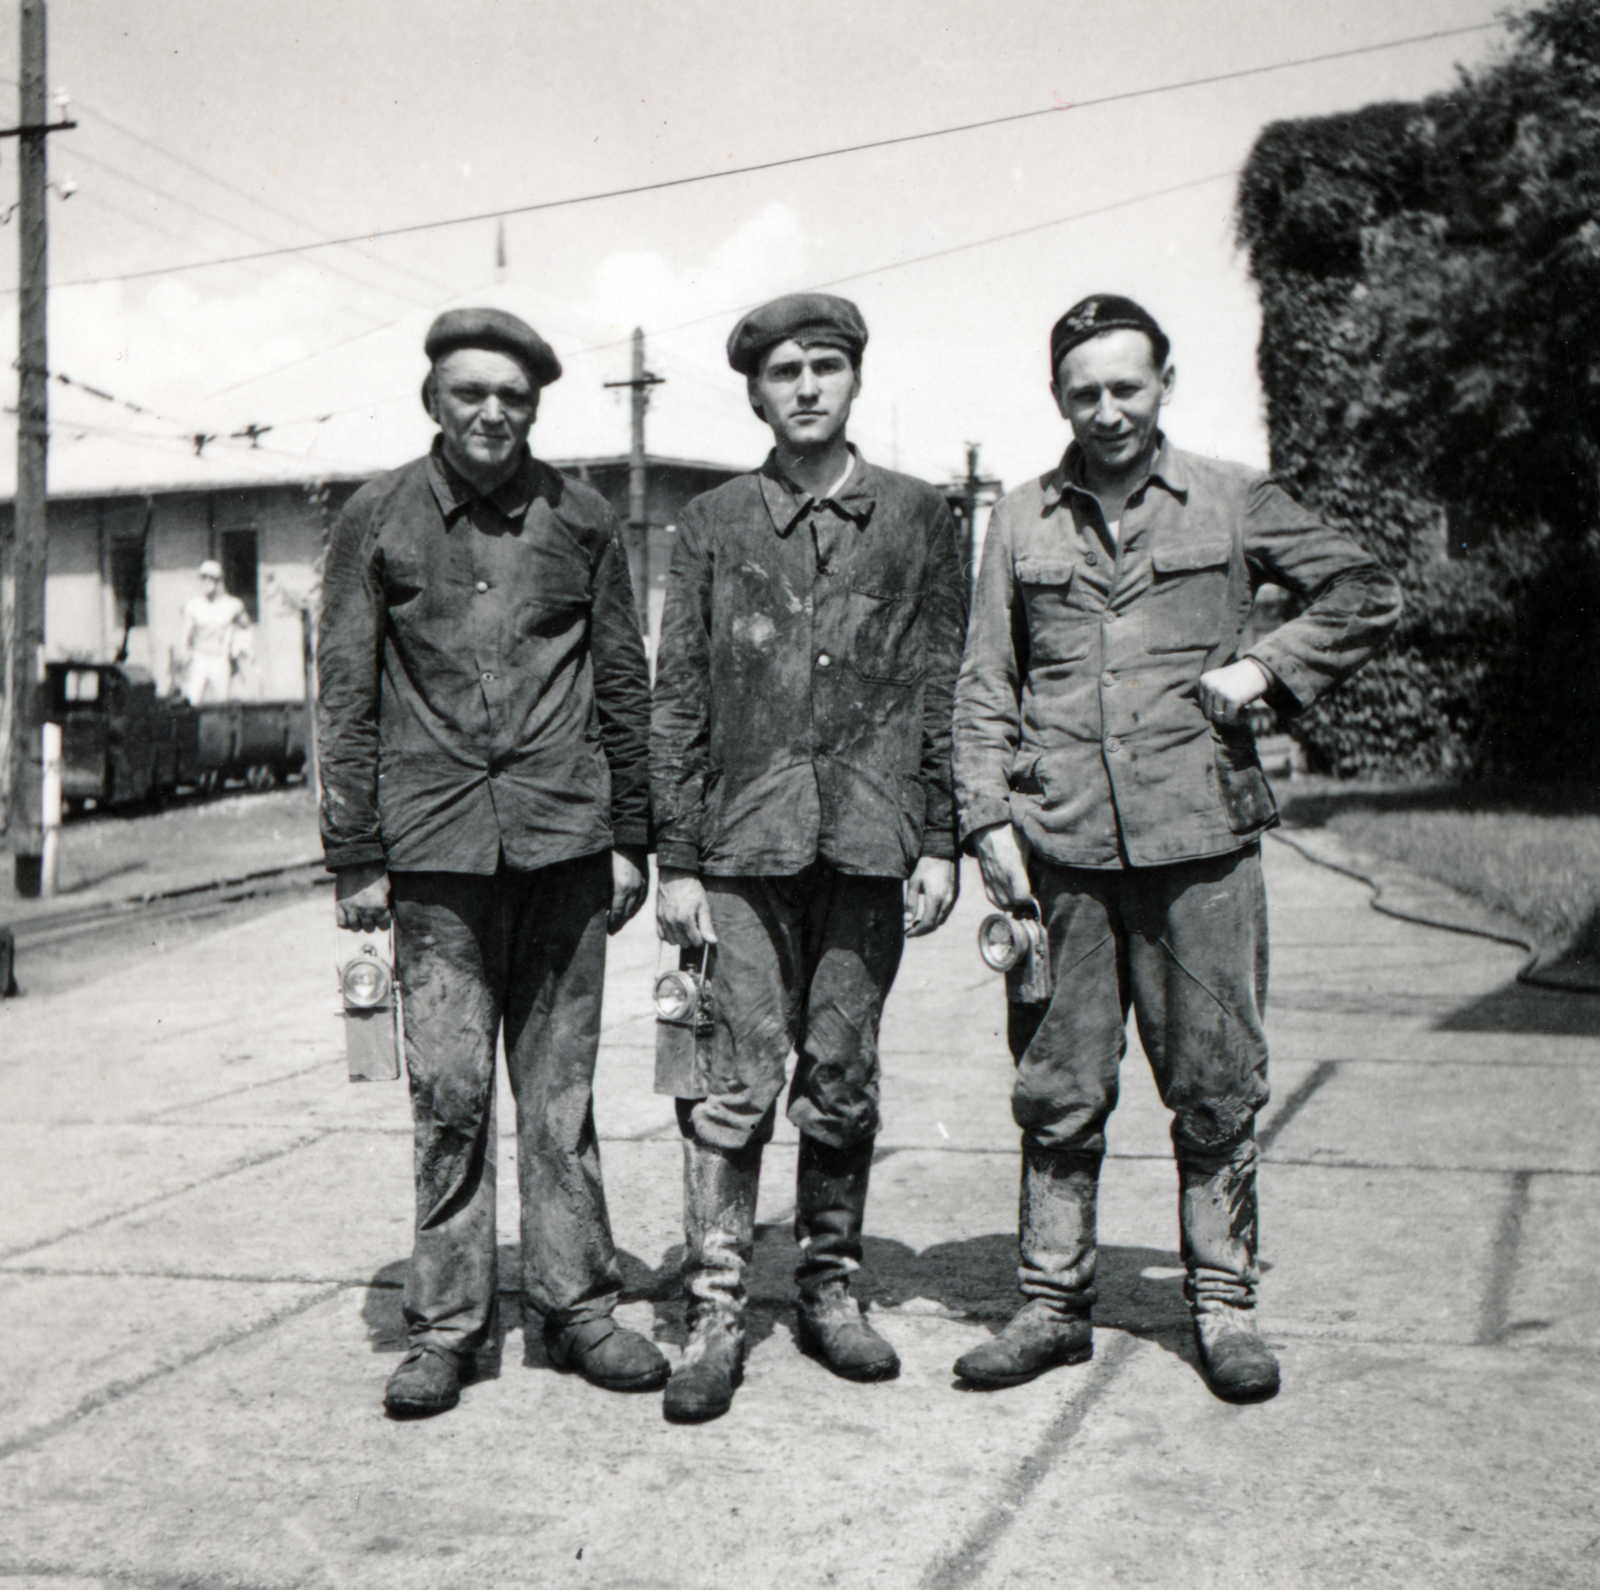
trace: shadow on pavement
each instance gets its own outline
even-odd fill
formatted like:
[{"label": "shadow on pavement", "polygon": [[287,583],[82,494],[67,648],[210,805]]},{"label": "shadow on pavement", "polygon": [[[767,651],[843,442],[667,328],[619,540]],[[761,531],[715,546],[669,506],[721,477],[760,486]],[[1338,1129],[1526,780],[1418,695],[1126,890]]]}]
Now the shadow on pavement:
[{"label": "shadow on pavement", "polygon": [[[897,1309],[920,1300],[941,1312],[986,1321],[997,1332],[1020,1303],[1016,1280],[1017,1240],[1014,1233],[997,1233],[934,1246],[921,1253],[892,1239],[866,1237],[862,1269],[853,1288],[862,1302],[880,1309]],[[1111,1245],[1099,1248],[1095,1324],[1156,1342],[1191,1364],[1195,1361],[1188,1310],[1182,1295],[1182,1260],[1172,1251]],[[788,1222],[758,1223],[754,1261],[746,1278],[749,1301],[746,1330],[750,1348],[767,1339],[782,1321],[790,1328],[795,1297],[793,1273],[799,1254]],[[681,1347],[687,1334],[680,1288],[681,1246],[673,1246],[656,1269],[629,1252],[619,1251],[625,1303],[649,1302],[654,1306],[657,1337]],[[501,1245],[497,1319],[490,1346],[479,1354],[478,1379],[497,1376],[508,1330],[523,1329],[523,1366],[549,1367],[536,1313],[529,1309],[526,1325],[517,1280],[520,1257],[515,1245]],[[409,1262],[402,1258],[383,1267],[369,1281],[362,1310],[371,1349],[376,1354],[400,1353],[405,1345],[401,1295]]]},{"label": "shadow on pavement", "polygon": [[1435,1030],[1451,1032],[1495,1033],[1536,1033],[1565,1036],[1600,1037],[1600,999],[1593,994],[1572,993],[1511,982],[1452,1011],[1435,1024]]}]

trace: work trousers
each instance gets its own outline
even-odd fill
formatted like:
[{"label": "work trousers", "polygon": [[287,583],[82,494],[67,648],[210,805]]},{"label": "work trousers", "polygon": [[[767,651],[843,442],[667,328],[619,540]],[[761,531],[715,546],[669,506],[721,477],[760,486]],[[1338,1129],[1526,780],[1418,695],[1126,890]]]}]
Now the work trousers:
[{"label": "work trousers", "polygon": [[715,1028],[705,1069],[678,1108],[683,1134],[727,1151],[769,1139],[790,1053],[796,1056],[786,1115],[802,1133],[834,1148],[848,1148],[874,1136],[879,1128],[878,1031],[883,1005],[895,977],[903,946],[903,883],[894,877],[850,875],[819,859],[793,876],[705,877],[717,943],[713,974]]},{"label": "work trousers", "polygon": [[471,1352],[486,1340],[497,1287],[495,1089],[496,1040],[502,1032],[517,1120],[523,1290],[553,1330],[608,1316],[622,1288],[604,1197],[591,1100],[599,1036],[611,878],[610,856],[604,852],[525,873],[501,866],[493,878],[445,872],[401,872],[391,878],[415,1137],[416,1233],[403,1307],[411,1339]]},{"label": "work trousers", "polygon": [[1173,1112],[1172,1137],[1179,1160],[1206,1164],[1251,1135],[1255,1115],[1268,1101],[1267,1049],[1261,1014],[1266,995],[1268,952],[1265,894],[1257,843],[1223,856],[1162,866],[1101,870],[1057,866],[1035,854],[1029,870],[1048,933],[1055,987],[1048,1004],[1009,1006],[1009,1042],[1017,1066],[1012,1110],[1027,1148],[1097,1160],[1105,1152],[1105,1123],[1116,1103],[1130,1005],[1163,1102]]}]

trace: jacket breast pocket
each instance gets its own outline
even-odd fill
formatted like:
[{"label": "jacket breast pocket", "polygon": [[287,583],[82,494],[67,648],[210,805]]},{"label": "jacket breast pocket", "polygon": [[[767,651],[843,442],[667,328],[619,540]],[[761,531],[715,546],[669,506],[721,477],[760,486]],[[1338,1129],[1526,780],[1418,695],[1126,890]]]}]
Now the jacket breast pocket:
[{"label": "jacket breast pocket", "polygon": [[1212,649],[1221,637],[1225,616],[1229,564],[1232,553],[1231,539],[1214,539],[1170,545],[1157,544],[1152,553],[1152,587],[1143,605],[1145,651],[1155,653]]},{"label": "jacket breast pocket", "polygon": [[1019,595],[1027,613],[1030,661],[1041,663],[1069,663],[1085,658],[1090,650],[1098,617],[1094,613],[1078,608],[1072,600],[1076,563],[1069,558],[1025,557],[1016,559],[1014,569]]},{"label": "jacket breast pocket", "polygon": [[876,683],[913,684],[921,678],[926,666],[918,621],[920,597],[910,592],[875,590],[857,586],[850,591],[848,618],[851,665],[862,678]]}]

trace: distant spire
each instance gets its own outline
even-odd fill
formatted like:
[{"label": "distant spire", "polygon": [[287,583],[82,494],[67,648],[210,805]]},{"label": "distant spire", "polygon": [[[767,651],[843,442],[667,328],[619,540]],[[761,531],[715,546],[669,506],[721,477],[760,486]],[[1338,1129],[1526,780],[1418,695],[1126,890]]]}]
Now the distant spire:
[{"label": "distant spire", "polygon": [[497,231],[495,255],[495,267],[497,272],[504,273],[507,267],[505,232],[503,218],[497,222]]}]

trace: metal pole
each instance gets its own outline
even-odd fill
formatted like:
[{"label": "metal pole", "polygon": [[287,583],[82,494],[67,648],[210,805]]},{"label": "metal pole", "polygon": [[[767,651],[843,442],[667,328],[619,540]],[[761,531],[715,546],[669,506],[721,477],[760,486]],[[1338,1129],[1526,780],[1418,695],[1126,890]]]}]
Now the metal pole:
[{"label": "metal pole", "polygon": [[60,833],[62,822],[62,731],[60,723],[47,721],[42,726],[42,848],[40,894],[44,897],[52,897],[57,893]]},{"label": "metal pole", "polygon": [[19,176],[20,307],[17,488],[15,502],[11,679],[13,693],[9,835],[18,894],[29,898],[54,885],[43,880],[43,728],[45,701],[43,688],[44,610],[47,540],[48,353],[47,348],[47,225],[45,208],[47,173],[46,5],[43,0],[20,0]]}]

